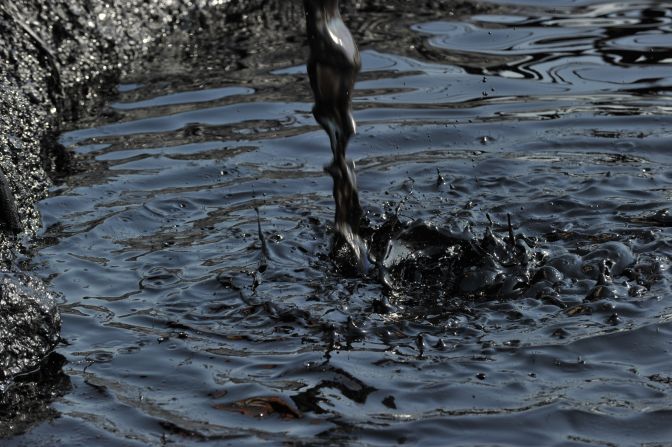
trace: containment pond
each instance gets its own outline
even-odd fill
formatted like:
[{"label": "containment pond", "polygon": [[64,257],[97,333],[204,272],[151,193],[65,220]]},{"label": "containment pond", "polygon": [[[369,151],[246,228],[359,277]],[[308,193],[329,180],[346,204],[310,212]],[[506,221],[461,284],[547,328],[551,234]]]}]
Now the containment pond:
[{"label": "containment pond", "polygon": [[348,157],[355,161],[365,238],[371,249],[372,266],[366,275],[332,258],[334,207],[331,177],[322,169],[332,160],[328,138],[312,116],[313,99],[305,66],[308,53],[301,5],[288,18],[251,23],[249,18],[229,35],[166,47],[166,55],[132,70],[96,115],[81,119],[59,138],[75,154],[72,170],[40,205],[44,228],[25,264],[59,296],[63,340],[57,351],[65,360],[40,419],[3,445],[300,445],[669,445],[672,435],[672,298],[670,289],[672,245],[672,2],[664,1],[503,0],[456,4],[455,8],[364,8],[345,5],[344,18],[360,48],[362,68],[352,96],[357,133],[349,142]]}]

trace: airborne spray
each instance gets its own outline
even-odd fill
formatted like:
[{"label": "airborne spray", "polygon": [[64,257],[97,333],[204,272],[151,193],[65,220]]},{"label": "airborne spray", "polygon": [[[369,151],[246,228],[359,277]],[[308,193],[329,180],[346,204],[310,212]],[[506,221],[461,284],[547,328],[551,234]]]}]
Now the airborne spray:
[{"label": "airborne spray", "polygon": [[329,136],[333,158],[332,163],[324,168],[332,177],[334,182],[333,191],[336,207],[335,226],[337,233],[336,248],[342,241],[349,245],[357,258],[360,270],[367,270],[367,248],[359,236],[359,228],[362,212],[357,191],[354,163],[346,158],[346,150],[349,139],[355,132],[355,123],[352,115],[351,102],[352,90],[361,65],[359,51],[350,32],[342,20],[339,10],[338,0],[304,0],[307,25],[307,33],[310,50],[307,67],[315,102],[313,109],[313,115]]}]

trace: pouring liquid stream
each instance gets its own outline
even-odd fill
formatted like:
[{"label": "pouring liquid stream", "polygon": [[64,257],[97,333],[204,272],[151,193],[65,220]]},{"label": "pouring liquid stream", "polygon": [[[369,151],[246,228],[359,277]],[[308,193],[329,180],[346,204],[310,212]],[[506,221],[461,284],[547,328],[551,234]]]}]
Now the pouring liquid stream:
[{"label": "pouring liquid stream", "polygon": [[360,221],[363,213],[358,196],[354,163],[346,158],[346,151],[349,140],[356,131],[356,126],[352,113],[351,96],[355,81],[361,67],[360,54],[351,34],[340,16],[338,0],[304,0],[308,40],[310,51],[307,66],[311,87],[316,101],[312,111],[315,118],[329,136],[333,158],[331,164],[325,166],[325,171],[330,174],[333,180],[333,194],[336,206],[335,221],[336,236],[335,247],[344,243],[349,246],[357,260],[360,271],[365,272],[369,269],[368,250],[359,233]]}]

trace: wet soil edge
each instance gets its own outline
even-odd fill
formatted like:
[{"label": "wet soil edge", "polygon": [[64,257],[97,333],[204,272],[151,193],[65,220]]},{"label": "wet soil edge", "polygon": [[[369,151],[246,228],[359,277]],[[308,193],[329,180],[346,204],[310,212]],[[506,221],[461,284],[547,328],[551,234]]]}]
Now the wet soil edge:
[{"label": "wet soil edge", "polygon": [[[73,120],[97,104],[120,76],[138,62],[162,51],[161,43],[176,37],[187,40],[205,30],[226,32],[227,24],[237,22],[242,15],[270,8],[280,8],[280,2],[256,0],[197,0],[76,0],[15,0],[0,3],[0,344],[0,386],[18,373],[34,369],[45,355],[53,349],[59,338],[60,318],[54,302],[46,290],[17,266],[17,254],[30,250],[30,241],[42,225],[36,203],[47,196],[53,177],[70,168],[69,155],[56,141],[62,123]],[[18,330],[24,337],[16,337]]]}]

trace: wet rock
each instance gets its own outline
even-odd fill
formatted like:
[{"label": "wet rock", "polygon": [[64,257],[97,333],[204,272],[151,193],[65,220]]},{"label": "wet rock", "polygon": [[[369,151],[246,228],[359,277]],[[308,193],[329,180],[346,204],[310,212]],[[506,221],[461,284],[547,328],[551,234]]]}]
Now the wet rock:
[{"label": "wet rock", "polygon": [[42,282],[24,275],[4,272],[0,274],[0,387],[16,374],[35,368],[46,355],[53,350],[59,340],[60,318],[55,301]]},{"label": "wet rock", "polygon": [[0,226],[14,233],[19,233],[21,229],[21,226],[15,199],[7,180],[0,167]]},{"label": "wet rock", "polygon": [[14,380],[12,384],[0,394],[0,438],[4,438],[27,431],[35,424],[47,419],[57,417],[58,413],[51,405],[54,400],[64,395],[71,387],[69,376],[64,373],[62,369],[66,362],[65,358],[57,353],[53,352],[39,364],[39,369],[27,374],[22,375]]}]

